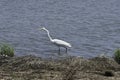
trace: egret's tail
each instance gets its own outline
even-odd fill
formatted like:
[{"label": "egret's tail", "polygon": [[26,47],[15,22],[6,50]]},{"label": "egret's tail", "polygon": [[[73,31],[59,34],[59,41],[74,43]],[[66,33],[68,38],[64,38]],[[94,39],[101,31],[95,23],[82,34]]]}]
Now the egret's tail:
[{"label": "egret's tail", "polygon": [[68,46],[68,47],[72,47],[70,43]]}]

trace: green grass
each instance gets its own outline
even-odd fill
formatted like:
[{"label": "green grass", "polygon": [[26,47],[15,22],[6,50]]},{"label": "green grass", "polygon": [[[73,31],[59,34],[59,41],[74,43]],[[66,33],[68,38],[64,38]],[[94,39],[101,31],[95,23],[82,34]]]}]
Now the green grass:
[{"label": "green grass", "polygon": [[116,62],[120,64],[120,49],[116,49],[114,54],[114,58]]},{"label": "green grass", "polygon": [[0,47],[0,55],[3,55],[1,56],[6,55],[12,57],[14,56],[14,48],[8,44],[1,44]]}]

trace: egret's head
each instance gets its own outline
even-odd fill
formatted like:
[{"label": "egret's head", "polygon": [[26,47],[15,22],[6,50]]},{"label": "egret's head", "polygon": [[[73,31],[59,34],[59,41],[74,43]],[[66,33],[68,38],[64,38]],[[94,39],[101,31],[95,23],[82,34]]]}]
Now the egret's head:
[{"label": "egret's head", "polygon": [[45,29],[47,28],[44,27],[40,28],[40,30],[47,30]]}]

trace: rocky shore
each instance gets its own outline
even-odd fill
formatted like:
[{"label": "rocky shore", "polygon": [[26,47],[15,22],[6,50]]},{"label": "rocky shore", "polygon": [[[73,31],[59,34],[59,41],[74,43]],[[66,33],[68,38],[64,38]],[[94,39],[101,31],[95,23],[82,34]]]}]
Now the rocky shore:
[{"label": "rocky shore", "polygon": [[90,59],[86,59],[78,57],[70,57],[59,60],[47,59],[42,59],[42,58],[30,55],[29,56],[15,57],[10,57],[4,58],[6,57],[0,57],[0,80],[120,80],[120,65],[113,60],[115,59],[102,57],[97,57]]}]

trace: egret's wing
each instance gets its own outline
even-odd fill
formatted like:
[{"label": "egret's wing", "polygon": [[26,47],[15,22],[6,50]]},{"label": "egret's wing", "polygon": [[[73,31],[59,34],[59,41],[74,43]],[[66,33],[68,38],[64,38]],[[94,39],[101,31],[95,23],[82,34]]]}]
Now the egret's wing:
[{"label": "egret's wing", "polygon": [[62,46],[71,47],[71,44],[65,41],[57,39],[53,39],[53,42],[58,45]]}]

